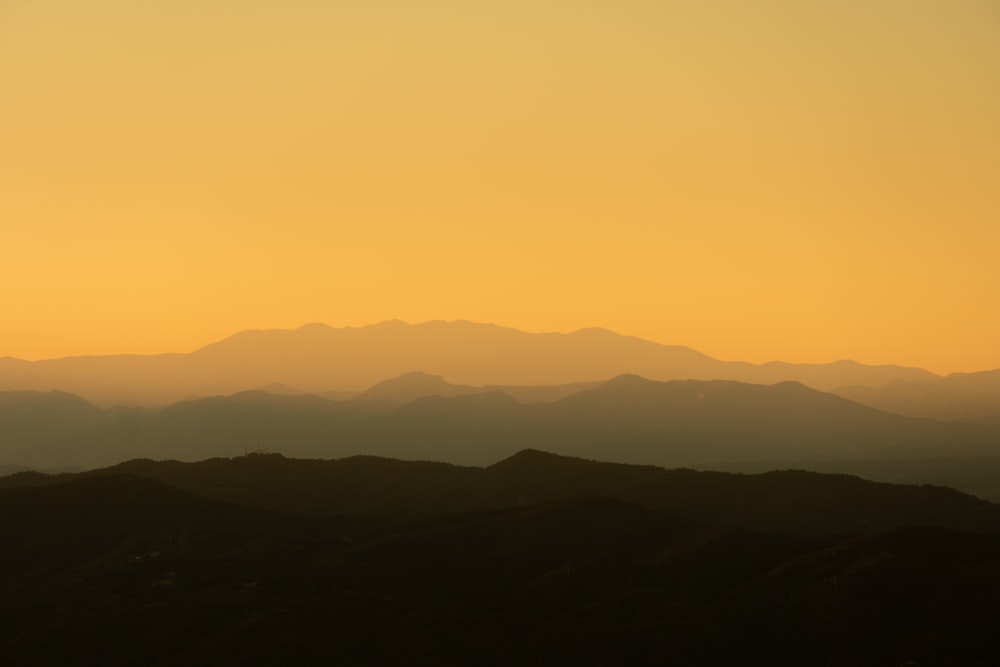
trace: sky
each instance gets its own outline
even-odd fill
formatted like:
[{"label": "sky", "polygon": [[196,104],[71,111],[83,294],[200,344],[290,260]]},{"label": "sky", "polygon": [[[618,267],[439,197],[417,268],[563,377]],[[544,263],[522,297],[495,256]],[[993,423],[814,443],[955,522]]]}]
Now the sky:
[{"label": "sky", "polygon": [[896,363],[943,372],[1000,368],[1000,9],[995,0],[440,0],[282,0],[1,0],[0,22],[0,355],[34,359],[83,354],[185,352],[247,328],[293,328],[309,322],[356,326],[396,318],[408,321],[469,319],[536,331],[568,331],[593,326],[696,349],[723,360]]}]

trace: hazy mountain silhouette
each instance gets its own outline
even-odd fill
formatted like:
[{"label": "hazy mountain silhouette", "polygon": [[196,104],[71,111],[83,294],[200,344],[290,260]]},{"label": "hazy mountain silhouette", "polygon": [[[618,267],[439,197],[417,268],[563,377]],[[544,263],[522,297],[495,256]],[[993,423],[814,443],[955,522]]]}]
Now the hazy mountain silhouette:
[{"label": "hazy mountain silhouette", "polygon": [[622,374],[637,374],[654,379],[725,379],[769,384],[792,379],[822,390],[852,385],[879,386],[895,380],[920,380],[938,377],[923,370],[893,366],[867,366],[847,361],[828,364],[754,364],[718,361],[686,347],[663,345],[601,329],[586,329],[568,334],[533,334],[489,324],[436,321],[415,325],[392,321],[364,327],[333,328],[316,323],[293,330],[245,331],[187,354],[80,357],[30,362],[8,358],[0,359],[0,389],[70,391],[98,404],[166,404],[194,395],[224,395],[277,383],[311,393],[363,391],[379,382],[418,369],[460,385],[494,388],[511,385],[562,385],[606,380]]},{"label": "hazy mountain silhouette", "polygon": [[449,383],[441,376],[415,371],[392,378],[379,383],[357,396],[355,400],[376,402],[384,407],[399,407],[420,398],[435,396],[451,398],[499,391],[522,403],[554,402],[575,393],[599,386],[602,382],[583,382],[560,385],[489,385],[481,386],[457,385]]},{"label": "hazy mountain silhouette", "polygon": [[[633,376],[621,376],[591,391],[576,394],[549,407],[553,419],[577,431],[576,442],[632,434],[639,438],[645,435],[677,446],[675,456],[685,449],[684,464],[700,460],[744,460],[797,455],[802,459],[897,457],[964,454],[996,454],[997,437],[978,428],[921,420],[908,420],[790,382],[767,386],[723,381],[704,382],[696,381],[656,382]],[[657,462],[636,451],[637,461]],[[630,445],[623,441],[618,451],[624,454]]]},{"label": "hazy mountain silhouette", "polygon": [[[482,465],[529,446],[575,456],[672,466],[738,461],[884,459],[996,456],[997,438],[994,431],[973,425],[917,420],[883,412],[791,382],[768,386],[722,381],[651,381],[635,376],[621,376],[594,388],[574,393],[554,403],[522,404],[498,390],[447,397],[428,395],[397,407],[388,399],[378,400],[364,396],[339,403],[311,395],[276,395],[258,391],[180,402],[159,410],[88,410],[97,421],[82,422],[75,433],[60,432],[43,441],[36,432],[24,443],[12,439],[4,444],[2,463],[37,467],[106,465],[132,458],[170,458],[196,460],[214,456],[232,456],[260,448],[295,456],[325,458],[364,454]],[[443,391],[452,391],[446,383],[422,375],[401,381],[423,387],[429,382]],[[374,394],[402,399],[407,395],[390,384],[377,386]]]},{"label": "hazy mountain silhouette", "polygon": [[418,371],[414,371],[380,382],[349,400],[352,407],[368,412],[386,412],[403,406],[418,399],[429,397],[457,397],[489,392],[487,388],[451,384],[445,381],[443,377]]},{"label": "hazy mountain silhouette", "polygon": [[1000,421],[1000,370],[975,373],[952,374],[943,378],[914,381],[897,380],[880,386],[853,386],[838,388],[835,393],[849,399],[887,411],[908,416],[928,417],[946,420],[958,420],[994,424]]},{"label": "hazy mountain silhouette", "polygon": [[943,379],[943,383],[949,387],[956,390],[981,392],[996,395],[1000,395],[1000,369],[968,373],[954,373],[947,376]]},{"label": "hazy mountain silhouette", "polygon": [[523,405],[499,390],[451,397],[427,396],[398,407],[362,397],[337,403],[311,395],[278,396],[258,391],[182,402],[154,411],[110,410],[96,426],[12,451],[29,452],[32,458],[7,461],[12,464],[37,466],[72,465],[90,467],[138,457],[196,460],[209,456],[233,456],[259,447],[296,456],[327,457],[363,454],[481,464],[507,456],[521,447],[543,448],[571,455],[674,466],[722,462],[777,460],[821,460],[995,456],[995,433],[976,426],[910,419],[874,410],[794,383],[765,386],[728,382],[679,381],[662,383],[624,375],[590,390],[580,391],[554,403]]},{"label": "hazy mountain silhouette", "polygon": [[361,394],[362,398],[401,405],[426,396],[434,396],[451,397],[481,392],[485,390],[469,386],[452,385],[445,381],[442,377],[421,372],[410,372],[377,384]]},{"label": "hazy mountain silhouette", "polygon": [[[26,391],[0,392],[0,463],[17,464],[23,461],[33,461],[45,467],[47,462],[37,457],[35,450],[69,435],[75,435],[102,424],[107,418],[107,413],[77,396],[59,391],[42,392]],[[60,461],[52,461],[52,465],[61,467]]]}]

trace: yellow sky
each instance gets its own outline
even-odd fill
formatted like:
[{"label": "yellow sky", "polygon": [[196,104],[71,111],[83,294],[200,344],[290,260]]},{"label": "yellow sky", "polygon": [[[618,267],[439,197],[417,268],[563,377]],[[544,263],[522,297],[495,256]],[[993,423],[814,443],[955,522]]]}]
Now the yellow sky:
[{"label": "yellow sky", "polygon": [[1000,368],[1000,7],[994,0],[582,0],[371,0],[352,2],[297,0],[4,0],[0,16],[0,355],[37,358],[89,353],[187,351],[245,328],[293,327],[315,320],[342,327],[385,320],[472,319],[539,331],[600,326],[666,343],[685,344],[722,359],[902,363],[941,372]]}]

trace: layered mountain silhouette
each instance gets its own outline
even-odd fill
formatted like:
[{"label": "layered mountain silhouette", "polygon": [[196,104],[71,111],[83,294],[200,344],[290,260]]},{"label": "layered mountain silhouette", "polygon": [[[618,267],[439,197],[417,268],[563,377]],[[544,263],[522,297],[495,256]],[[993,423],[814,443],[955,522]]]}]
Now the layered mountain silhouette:
[{"label": "layered mountain silhouette", "polygon": [[9,664],[216,664],[318,664],[334,659],[351,664],[622,665],[816,664],[993,664],[999,655],[992,634],[999,617],[1000,507],[946,489],[875,484],[848,477],[792,472],[745,476],[609,464],[525,451],[483,469],[362,457],[337,461],[304,461],[267,454],[192,463],[138,461],[79,475],[22,474],[0,480],[0,531],[6,538],[0,557],[0,653]]},{"label": "layered mountain silhouette", "polygon": [[973,373],[956,373],[942,378],[918,380],[897,380],[881,386],[868,386],[856,385],[837,389],[836,393],[849,399],[902,415],[975,422],[1000,426],[1000,370]]},{"label": "layered mountain silhouette", "polygon": [[457,387],[425,374],[411,374],[378,385],[346,401],[333,401],[312,395],[278,395],[257,391],[179,402],[161,409],[115,408],[102,410],[63,393],[17,393],[36,408],[27,412],[11,397],[0,402],[0,423],[8,424],[0,463],[36,467],[98,467],[133,458],[196,460],[263,449],[297,457],[330,458],[364,454],[482,466],[527,447],[626,463],[711,467],[711,463],[794,463],[802,468],[847,461],[983,460],[997,457],[998,432],[982,426],[903,417],[883,412],[791,382],[767,386],[724,381],[654,381],[626,375],[550,402],[522,403],[500,389]]},{"label": "layered mountain silhouette", "polygon": [[278,384],[309,393],[362,392],[381,381],[418,369],[457,384],[477,387],[559,385],[604,381],[622,374],[635,374],[657,380],[686,379],[721,379],[767,384],[794,380],[823,391],[853,385],[880,386],[890,382],[931,380],[938,377],[919,369],[890,366],[867,366],[849,361],[826,364],[749,363],[720,361],[686,347],[663,345],[601,329],[586,329],[571,333],[533,334],[489,324],[437,321],[414,325],[394,320],[364,327],[333,328],[316,323],[293,330],[246,331],[188,354],[132,355],[77,357],[32,362],[8,358],[0,359],[0,390],[59,390],[74,393],[96,404],[163,405],[189,397],[229,394]]},{"label": "layered mountain silhouette", "polygon": [[919,369],[840,362],[822,365],[725,363],[685,347],[662,345],[596,328],[565,334],[530,334],[486,323],[393,321],[367,327],[336,329],[316,324],[289,331],[247,331],[188,354],[82,357],[42,361],[0,360],[0,654],[4,664],[276,664],[593,665],[622,664],[912,665],[1000,663],[993,635],[1000,618],[1000,505],[1000,431],[1000,370],[938,377]]},{"label": "layered mountain silhouette", "polygon": [[[329,455],[368,453],[448,460],[473,458],[481,462],[496,458],[495,447],[516,447],[525,437],[566,440],[578,433],[590,440],[595,424],[621,441],[620,426],[630,434],[648,432],[652,420],[661,425],[679,413],[678,397],[656,397],[635,389],[657,387],[636,378],[619,378],[608,388],[552,406],[523,406],[501,392],[460,394],[438,379],[430,383],[458,397],[424,396],[407,404],[393,381],[376,386],[372,392],[340,404],[313,396],[273,395],[258,391],[181,402],[157,411],[104,411],[60,392],[37,394],[19,392],[3,402],[5,431],[4,455],[10,463],[48,464],[106,464],[133,457],[196,459],[216,455],[234,455],[248,449],[266,448],[298,455]],[[401,383],[409,389],[413,384],[405,378]]]}]

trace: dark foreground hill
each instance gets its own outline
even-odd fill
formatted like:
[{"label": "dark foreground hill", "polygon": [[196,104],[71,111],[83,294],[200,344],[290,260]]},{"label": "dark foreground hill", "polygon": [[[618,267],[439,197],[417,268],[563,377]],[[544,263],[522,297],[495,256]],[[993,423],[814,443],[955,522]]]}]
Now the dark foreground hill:
[{"label": "dark foreground hill", "polygon": [[17,475],[0,490],[0,652],[5,664],[150,664],[719,665],[918,665],[996,664],[995,628],[1000,619],[1000,540],[995,506],[947,490],[872,484],[842,476],[784,474],[745,477],[597,463],[527,451],[486,469],[362,458],[339,461],[297,461],[262,455],[192,464],[137,462],[81,475]]},{"label": "dark foreground hill", "polygon": [[86,473],[51,476],[26,472],[0,479],[0,488],[45,485],[76,479],[101,478],[110,474],[154,479],[189,493],[217,501],[300,515],[353,516],[392,521],[421,520],[441,515],[529,505],[574,496],[612,497],[686,520],[761,530],[783,530],[816,535],[842,534],[886,530],[907,525],[921,525],[982,532],[1000,531],[1000,506],[943,487],[881,484],[846,475],[829,475],[791,470],[748,475],[608,463],[559,456],[535,450],[526,450],[486,468],[454,466],[446,463],[405,461],[362,456],[336,460],[300,460],[273,454],[195,462],[137,460]]}]

